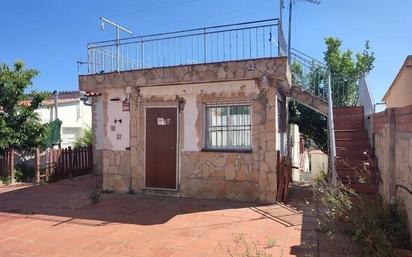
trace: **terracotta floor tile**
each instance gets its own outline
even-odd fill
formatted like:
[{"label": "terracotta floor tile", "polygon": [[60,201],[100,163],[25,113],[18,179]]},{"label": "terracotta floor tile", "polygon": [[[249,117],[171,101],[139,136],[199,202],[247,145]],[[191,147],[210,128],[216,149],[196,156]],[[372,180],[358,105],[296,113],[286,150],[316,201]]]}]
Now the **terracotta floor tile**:
[{"label": "terracotta floor tile", "polygon": [[290,251],[289,248],[287,249],[286,250],[281,247],[273,247],[269,248],[266,248],[262,250],[269,255],[271,255],[271,257],[281,257],[285,256],[284,253],[284,252],[288,252]]},{"label": "terracotta floor tile", "polygon": [[12,237],[24,234],[29,232],[31,230],[29,229],[28,229],[24,226],[11,226],[9,227],[0,229],[0,235],[6,237]]},{"label": "terracotta floor tile", "polygon": [[188,249],[189,249],[205,251],[211,251],[215,249],[219,242],[216,240],[209,240],[197,238],[196,238],[192,240],[184,247]]},{"label": "terracotta floor tile", "polygon": [[116,252],[123,255],[137,256],[145,250],[146,250],[152,246],[152,245],[145,242],[135,241],[131,241],[123,244],[118,248]]},{"label": "terracotta floor tile", "polygon": [[224,253],[213,252],[208,256],[211,257],[232,257],[228,254]]},{"label": "terracotta floor tile", "polygon": [[96,251],[79,250],[73,250],[75,251],[71,251],[71,253],[70,257],[100,257],[105,256],[105,253],[95,252]]},{"label": "terracotta floor tile", "polygon": [[[102,194],[101,201],[93,206],[88,201],[86,196],[94,185],[94,177],[86,176],[40,186],[12,187],[0,187],[0,257],[16,256],[61,257],[122,257],[180,257],[189,256],[228,257],[228,250],[234,252],[235,247],[234,238],[236,234],[243,233],[249,242],[259,242],[259,247],[264,249],[274,257],[281,256],[313,256],[315,247],[307,244],[323,240],[320,235],[314,232],[314,217],[313,212],[304,199],[308,197],[308,192],[299,195],[299,191],[291,191],[289,205],[278,204],[262,205],[250,203],[182,198],[152,197],[124,194]],[[340,240],[338,246],[322,246],[325,250],[346,251],[352,247],[349,240]],[[267,249],[269,238],[273,247]],[[322,256],[327,256],[328,252],[322,252]],[[343,252],[335,255],[342,256]]]},{"label": "terracotta floor tile", "polygon": [[156,243],[153,243],[157,246],[161,246],[175,248],[182,248],[186,246],[190,241],[191,240],[186,237],[180,236],[170,237],[172,236],[168,236],[160,238],[159,239]]},{"label": "terracotta floor tile", "polygon": [[191,238],[195,237],[199,235],[207,229],[203,228],[181,228],[179,229],[175,229],[171,231],[171,235],[173,235],[185,237]]},{"label": "terracotta floor tile", "polygon": [[213,251],[213,252],[218,253],[223,253],[227,254],[229,251],[233,251],[236,247],[235,243],[233,241],[229,242],[219,241],[217,244],[217,245]]},{"label": "terracotta floor tile", "polygon": [[11,226],[18,225],[24,225],[24,224],[32,222],[32,220],[24,218],[25,217],[15,217],[11,216],[13,217],[8,217],[1,219],[0,220],[0,224]]},{"label": "terracotta floor tile", "polygon": [[81,236],[79,237],[74,237],[62,242],[62,245],[67,248],[80,250],[78,249],[83,249],[90,246],[100,240],[100,239],[92,237],[87,237]]},{"label": "terracotta floor tile", "polygon": [[45,257],[73,257],[73,251],[63,247],[51,247],[53,248],[48,248],[41,251],[36,255],[34,256]]},{"label": "terracotta floor tile", "polygon": [[99,252],[112,253],[117,253],[121,247],[124,242],[120,241],[106,240],[99,240],[95,242],[86,247],[85,250],[95,251]]},{"label": "terracotta floor tile", "polygon": [[48,234],[45,230],[38,229],[34,229],[34,230],[25,231],[25,233],[23,233],[13,236],[19,239],[30,240],[40,240],[44,239],[44,236]]},{"label": "terracotta floor tile", "polygon": [[127,229],[117,229],[112,232],[107,234],[105,237],[105,238],[113,240],[124,241],[125,241],[141,236],[143,233],[143,231],[137,229],[133,230]]},{"label": "terracotta floor tile", "polygon": [[144,250],[141,254],[140,252],[139,256],[150,257],[171,257],[174,253],[178,251],[180,249],[175,248],[161,247],[151,247],[151,248]]},{"label": "terracotta floor tile", "polygon": [[9,238],[0,242],[0,249],[4,251],[16,251],[20,253],[21,253],[21,249],[25,249],[30,243],[30,241],[17,239],[13,238]]},{"label": "terracotta floor tile", "polygon": [[116,230],[117,229],[107,226],[97,226],[95,227],[91,227],[87,230],[86,230],[79,234],[83,236],[88,237],[103,238],[109,234],[115,232]]},{"label": "terracotta floor tile", "polygon": [[130,257],[126,255],[114,254],[109,253],[102,256],[103,257]]},{"label": "terracotta floor tile", "polygon": [[0,256],[3,257],[21,257],[24,256],[22,257],[26,256],[24,255],[13,253],[6,251],[0,250]]},{"label": "terracotta floor tile", "polygon": [[234,231],[226,228],[219,228],[217,229],[210,229],[205,231],[198,236],[199,238],[203,239],[214,240],[223,241],[232,240]]},{"label": "terracotta floor tile", "polygon": [[176,252],[176,253],[171,256],[173,257],[208,257],[211,252],[209,251],[204,251],[189,249],[183,249]]}]

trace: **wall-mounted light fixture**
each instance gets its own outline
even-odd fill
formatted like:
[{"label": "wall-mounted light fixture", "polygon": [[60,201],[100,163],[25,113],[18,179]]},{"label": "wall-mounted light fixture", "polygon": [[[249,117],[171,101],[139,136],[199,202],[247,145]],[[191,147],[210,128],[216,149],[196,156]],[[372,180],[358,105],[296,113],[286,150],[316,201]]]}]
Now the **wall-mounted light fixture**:
[{"label": "wall-mounted light fixture", "polygon": [[185,103],[186,105],[186,100],[184,98],[177,95],[176,96],[176,100],[178,103],[178,110],[180,111],[184,111]]}]

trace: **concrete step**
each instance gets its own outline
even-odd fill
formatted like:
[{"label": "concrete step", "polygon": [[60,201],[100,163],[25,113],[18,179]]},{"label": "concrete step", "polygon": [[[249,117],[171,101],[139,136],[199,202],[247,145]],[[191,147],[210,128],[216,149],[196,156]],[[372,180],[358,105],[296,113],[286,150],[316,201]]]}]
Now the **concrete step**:
[{"label": "concrete step", "polygon": [[351,158],[344,158],[337,156],[336,161],[336,168],[345,169],[352,169],[350,168],[357,169],[362,169],[364,168],[366,162],[368,164],[370,168],[375,168],[376,166],[375,162],[373,159],[371,160],[357,159]]},{"label": "concrete step", "polygon": [[359,121],[347,122],[341,122],[335,121],[335,127],[334,125],[335,130],[362,130],[364,129],[364,125],[363,122]]},{"label": "concrete step", "polygon": [[355,106],[353,107],[335,107],[333,108],[334,116],[338,116],[355,115],[363,115],[363,107],[361,106]]},{"label": "concrete step", "polygon": [[378,193],[378,186],[377,184],[367,183],[352,183],[350,184],[345,184],[348,186],[352,189],[357,193],[368,194],[374,194]]},{"label": "concrete step", "polygon": [[356,159],[359,158],[363,159],[367,158],[370,153],[370,150],[367,148],[351,148],[341,147],[337,147],[336,150],[336,155],[340,157],[352,157]]},{"label": "concrete step", "polygon": [[359,130],[357,131],[335,131],[335,136],[336,140],[368,140],[368,134],[366,130]]},{"label": "concrete step", "polygon": [[339,122],[348,122],[346,123],[354,122],[358,122],[363,121],[363,115],[346,115],[338,116],[334,115],[334,121],[336,124],[336,120],[339,120]]},{"label": "concrete step", "polygon": [[143,189],[141,193],[142,195],[155,196],[177,197],[181,197],[181,193],[180,191],[168,190],[156,189],[146,188],[144,189]]},{"label": "concrete step", "polygon": [[369,141],[367,140],[336,140],[336,145],[337,149],[339,147],[356,148],[369,149]]},{"label": "concrete step", "polygon": [[361,183],[359,182],[365,183],[365,182],[373,184],[377,182],[379,177],[377,172],[372,171],[374,172],[357,171],[353,170],[345,170],[337,169],[337,172],[338,176],[342,182],[346,184],[351,183]]}]

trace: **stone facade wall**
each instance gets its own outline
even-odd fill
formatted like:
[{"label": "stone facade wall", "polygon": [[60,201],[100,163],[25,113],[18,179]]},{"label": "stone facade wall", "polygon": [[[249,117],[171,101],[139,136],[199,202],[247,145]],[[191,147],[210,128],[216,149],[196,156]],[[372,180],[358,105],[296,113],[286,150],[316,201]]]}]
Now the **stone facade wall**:
[{"label": "stone facade wall", "polygon": [[[270,58],[257,60],[186,66],[84,76],[80,76],[80,86],[82,90],[102,93],[104,118],[103,116],[104,131],[107,131],[108,113],[110,102],[106,94],[116,89],[125,92],[127,87],[131,88],[130,101],[130,145],[128,149],[114,151],[107,142],[107,132],[105,136],[105,142],[102,153],[103,188],[123,192],[131,190],[138,192],[145,191],[145,156],[145,108],[152,106],[179,106],[178,101],[183,100],[185,104],[178,114],[179,130],[179,167],[178,171],[179,187],[175,195],[182,196],[206,198],[216,198],[268,202],[276,202],[276,164],[277,102],[276,94],[289,86],[290,76],[285,58]],[[247,103],[251,105],[252,128],[252,152],[213,152],[203,151],[203,106],[208,102],[219,103]]]},{"label": "stone facade wall", "polygon": [[277,80],[278,84],[286,90],[290,89],[291,76],[286,57],[255,59],[244,61],[235,61],[205,64],[188,65],[172,67],[167,67],[137,70],[99,74],[83,75],[79,76],[79,89],[88,92],[101,92],[105,89],[132,87],[141,87],[159,85],[172,85],[190,83],[200,83],[205,82],[256,79],[266,75],[268,78]]},{"label": "stone facade wall", "polygon": [[412,233],[412,105],[401,108],[391,108],[387,109],[383,112],[375,114],[373,118],[374,145],[378,163],[381,178],[380,191],[385,201],[390,202],[398,199],[402,200],[405,205],[409,220],[409,228]]},{"label": "stone facade wall", "polygon": [[254,169],[252,153],[230,153],[208,152],[182,152],[181,189],[182,195],[189,196],[202,196],[206,198],[220,198],[244,200],[254,201],[259,199],[258,191],[259,173],[257,168]]},{"label": "stone facade wall", "polygon": [[95,98],[92,102],[92,122],[93,140],[94,144],[93,145],[93,170],[94,174],[103,174],[103,155],[102,151],[103,147],[103,141],[102,137],[104,136],[103,131],[103,104],[101,98]]}]

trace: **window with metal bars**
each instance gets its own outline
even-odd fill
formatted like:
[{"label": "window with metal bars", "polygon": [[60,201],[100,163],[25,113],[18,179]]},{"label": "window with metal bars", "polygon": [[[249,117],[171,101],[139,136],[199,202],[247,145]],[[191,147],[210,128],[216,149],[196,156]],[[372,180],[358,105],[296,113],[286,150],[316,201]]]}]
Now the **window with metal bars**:
[{"label": "window with metal bars", "polygon": [[251,124],[250,105],[229,105],[223,106],[206,106],[205,147],[206,150],[251,150]]}]

